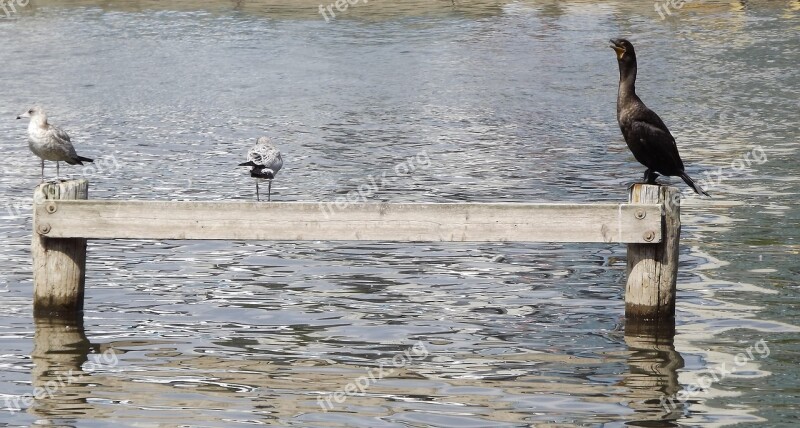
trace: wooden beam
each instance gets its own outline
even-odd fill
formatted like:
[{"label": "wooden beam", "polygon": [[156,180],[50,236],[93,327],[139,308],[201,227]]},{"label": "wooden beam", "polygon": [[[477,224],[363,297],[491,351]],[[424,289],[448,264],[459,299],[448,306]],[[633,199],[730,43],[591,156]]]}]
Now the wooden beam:
[{"label": "wooden beam", "polygon": [[296,241],[324,240],[329,241],[464,242],[543,242],[654,243],[662,241],[662,206],[656,203],[636,204],[537,204],[515,203],[447,203],[439,204],[417,203],[362,203],[340,206],[317,203],[291,202],[256,203],[248,202],[99,201],[47,201],[35,205],[34,228],[39,234],[52,238],[123,239],[206,239]]}]

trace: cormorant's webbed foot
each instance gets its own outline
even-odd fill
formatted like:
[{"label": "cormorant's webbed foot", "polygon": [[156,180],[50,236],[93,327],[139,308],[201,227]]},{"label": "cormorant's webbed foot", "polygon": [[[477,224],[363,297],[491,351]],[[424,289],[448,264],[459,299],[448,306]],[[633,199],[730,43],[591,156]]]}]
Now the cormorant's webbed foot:
[{"label": "cormorant's webbed foot", "polygon": [[656,181],[657,177],[660,175],[650,169],[647,169],[644,174],[643,181],[644,179],[645,184],[657,184]]}]

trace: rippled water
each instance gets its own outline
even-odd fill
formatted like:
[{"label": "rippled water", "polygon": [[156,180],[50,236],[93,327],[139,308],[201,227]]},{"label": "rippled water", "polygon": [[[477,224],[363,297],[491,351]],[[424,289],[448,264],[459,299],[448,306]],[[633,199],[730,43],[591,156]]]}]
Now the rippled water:
[{"label": "rippled water", "polygon": [[[652,6],[610,2],[414,1],[358,4],[328,24],[318,13],[318,3],[236,2],[34,2],[0,21],[0,57],[4,59],[0,129],[5,157],[0,176],[0,290],[3,321],[0,326],[0,389],[6,405],[22,411],[0,413],[2,425],[108,426],[235,426],[255,423],[300,426],[718,426],[736,424],[793,427],[800,407],[799,244],[797,117],[800,105],[800,2],[689,2],[663,22]],[[628,35],[636,45],[640,63],[638,92],[669,124],[692,176],[713,173],[712,200],[685,200],[675,341],[622,332],[625,247],[616,245],[439,244],[96,241],[90,243],[84,321],[34,320],[31,312],[30,195],[39,178],[38,160],[25,147],[25,124],[12,118],[34,102],[45,106],[54,122],[69,131],[81,155],[96,158],[95,168],[65,167],[62,172],[89,178],[91,198],[126,199],[225,200],[254,198],[254,185],[237,164],[258,135],[271,134],[284,152],[285,166],[272,188],[275,201],[333,201],[381,176],[386,180],[371,201],[619,201],[642,170],[627,151],[615,122],[617,66],[606,40]],[[750,346],[751,359],[668,413],[658,401],[734,362]],[[744,169],[735,162],[763,154]],[[53,391],[27,400],[39,387]]]}]

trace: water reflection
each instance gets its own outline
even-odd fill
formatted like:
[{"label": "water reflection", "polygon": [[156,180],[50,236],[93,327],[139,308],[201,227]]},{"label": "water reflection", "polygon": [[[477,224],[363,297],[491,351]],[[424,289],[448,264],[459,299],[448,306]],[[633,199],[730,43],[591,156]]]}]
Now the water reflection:
[{"label": "water reflection", "polygon": [[677,371],[684,367],[684,360],[675,349],[674,343],[675,331],[674,326],[656,326],[643,323],[626,323],[625,339],[629,352],[628,362],[629,370],[621,383],[630,389],[630,406],[635,412],[629,419],[628,425],[635,426],[662,427],[673,427],[682,414],[682,408],[673,409],[664,405],[664,397],[671,397],[681,389]]},{"label": "water reflection", "polygon": [[[241,423],[291,419],[303,424],[329,423],[333,426],[358,426],[357,421],[381,419],[388,423],[453,426],[504,421],[510,426],[528,423],[564,423],[576,419],[599,422],[615,420],[614,414],[624,414],[627,426],[672,427],[694,406],[714,412],[697,399],[671,406],[662,398],[673,397],[682,388],[677,372],[684,367],[684,360],[674,347],[674,329],[644,324],[627,324],[624,337],[627,371],[614,383],[613,371],[603,374],[618,359],[610,353],[602,357],[586,352],[567,353],[527,350],[509,352],[502,344],[517,337],[509,333],[497,337],[495,345],[483,343],[477,353],[451,352],[452,343],[435,336],[415,346],[424,346],[424,355],[412,352],[401,367],[395,367],[396,356],[411,348],[404,346],[383,346],[342,359],[330,353],[326,359],[292,357],[282,352],[264,352],[265,340],[234,340],[217,349],[187,348],[185,344],[156,341],[119,340],[92,344],[85,335],[82,318],[35,318],[33,386],[42,390],[28,411],[40,422],[67,426],[84,417],[101,418],[121,409],[159,411],[161,421],[206,423],[223,427],[224,421]],[[275,343],[290,343],[305,337],[308,355],[324,350],[314,338],[320,331],[297,332],[289,330],[275,336]],[[337,402],[333,395],[365,376],[383,371],[361,394],[349,394]],[[749,412],[740,407],[737,417],[746,421]],[[127,367],[120,371],[117,366],[125,353]],[[619,395],[625,396],[627,411],[619,407]],[[366,350],[361,342],[350,342],[353,347]],[[191,412],[172,415],[171,408]],[[341,416],[359,414],[358,418]]]},{"label": "water reflection", "polygon": [[[28,408],[28,412],[45,419],[52,423],[62,423],[72,415],[77,416],[83,415],[88,407],[85,386],[80,380],[83,365],[88,361],[88,355],[92,351],[92,347],[84,332],[83,313],[70,317],[35,317],[34,349],[31,355],[34,367],[32,371],[34,403]],[[49,419],[56,418],[61,422]]]}]

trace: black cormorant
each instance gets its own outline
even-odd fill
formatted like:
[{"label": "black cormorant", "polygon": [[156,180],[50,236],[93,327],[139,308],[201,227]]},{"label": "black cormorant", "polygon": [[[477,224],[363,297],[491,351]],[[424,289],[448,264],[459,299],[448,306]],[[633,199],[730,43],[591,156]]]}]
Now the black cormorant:
[{"label": "black cormorant", "polygon": [[616,52],[619,66],[620,76],[617,104],[617,120],[627,145],[636,159],[647,168],[644,174],[645,183],[655,184],[658,174],[669,176],[678,176],[698,194],[709,195],[692,180],[686,173],[674,139],[666,126],[657,114],[645,106],[635,92],[635,83],[637,71],[637,62],[633,45],[626,39],[611,39],[612,47]]}]

